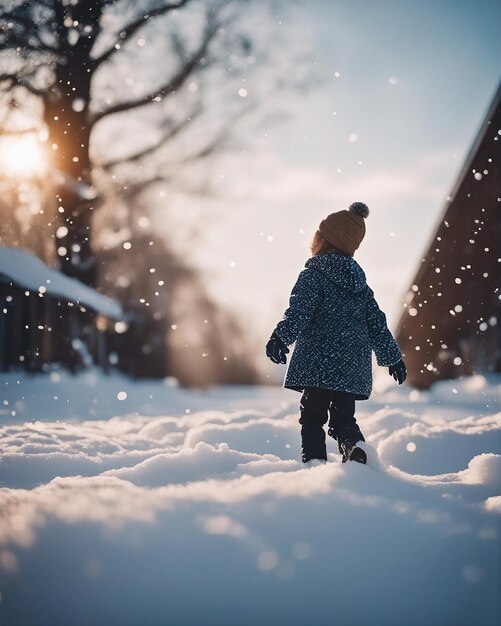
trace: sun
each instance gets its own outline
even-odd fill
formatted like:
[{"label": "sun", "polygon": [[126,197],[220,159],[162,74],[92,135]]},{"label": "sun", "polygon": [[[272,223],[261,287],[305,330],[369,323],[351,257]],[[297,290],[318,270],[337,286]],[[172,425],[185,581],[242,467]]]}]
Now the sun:
[{"label": "sun", "polygon": [[8,136],[0,137],[0,176],[6,176],[14,178],[34,178],[46,174],[48,157],[44,146],[35,133],[31,133],[20,136]]}]

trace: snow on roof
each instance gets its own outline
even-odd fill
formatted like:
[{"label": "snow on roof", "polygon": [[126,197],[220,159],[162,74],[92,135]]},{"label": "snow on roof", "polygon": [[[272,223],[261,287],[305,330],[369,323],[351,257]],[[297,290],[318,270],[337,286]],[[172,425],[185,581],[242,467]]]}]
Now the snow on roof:
[{"label": "snow on roof", "polygon": [[32,291],[38,292],[40,287],[44,287],[47,293],[54,295],[90,308],[97,312],[114,319],[122,319],[123,311],[119,303],[112,299],[99,293],[94,289],[84,284],[75,278],[71,278],[54,269],[50,268],[34,255],[28,251],[17,248],[7,247],[0,247],[0,275],[4,276],[10,281]]}]

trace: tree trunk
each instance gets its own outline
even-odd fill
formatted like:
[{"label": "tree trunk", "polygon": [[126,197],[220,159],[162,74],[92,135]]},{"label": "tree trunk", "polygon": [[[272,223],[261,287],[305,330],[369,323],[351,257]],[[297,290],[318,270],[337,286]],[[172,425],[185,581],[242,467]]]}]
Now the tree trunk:
[{"label": "tree trunk", "polygon": [[[89,146],[91,127],[89,121],[89,105],[91,92],[92,66],[90,55],[102,10],[102,1],[83,1],[73,6],[59,7],[56,17],[60,45],[65,61],[56,65],[56,80],[45,101],[44,119],[49,133],[49,143],[53,148],[53,161],[56,172],[54,194],[60,225],[66,227],[67,232],[55,240],[57,256],[62,272],[78,279],[90,286],[95,286],[97,281],[96,264],[92,249],[91,231],[92,213],[95,200],[92,191],[91,168]],[[67,27],[69,13],[80,30],[73,29],[73,41]],[[84,27],[91,27],[90,35],[85,34]]]},{"label": "tree trunk", "polygon": [[59,101],[56,106],[47,107],[46,123],[49,130],[49,143],[58,147],[54,152],[54,164],[57,171],[55,178],[54,194],[61,225],[66,226],[67,234],[55,239],[61,271],[66,274],[74,277],[92,286],[96,282],[95,267],[91,244],[91,232],[92,202],[89,191],[91,184],[91,175],[89,157],[89,134],[86,127],[85,114],[75,112],[70,108],[72,103]]}]

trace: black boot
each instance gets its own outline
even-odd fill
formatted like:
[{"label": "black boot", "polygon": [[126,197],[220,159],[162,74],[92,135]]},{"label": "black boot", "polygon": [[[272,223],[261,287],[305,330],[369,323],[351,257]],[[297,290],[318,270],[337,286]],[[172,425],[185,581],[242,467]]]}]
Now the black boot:
[{"label": "black boot", "polygon": [[338,438],[338,445],[340,453],[343,455],[343,463],[350,460],[365,464],[367,463],[367,456],[364,450],[356,445],[359,441],[365,441],[358,425],[354,419],[354,422],[342,430]]},{"label": "black boot", "polygon": [[368,461],[364,450],[356,446],[357,442],[365,440],[362,434],[354,416],[355,412],[355,401],[352,395],[347,393],[337,392],[334,397],[329,411],[330,415],[328,434],[338,442],[339,451],[342,455],[342,462],[344,463],[349,460],[353,460],[364,464]]},{"label": "black boot", "polygon": [[[359,441],[365,441],[361,432],[359,436],[353,444],[349,439],[338,443],[339,450],[342,455],[342,464],[349,460],[356,461],[363,464],[367,464],[367,456],[364,450],[355,444]],[[337,440],[334,429],[330,428],[328,430],[328,435]]]},{"label": "black boot", "polygon": [[353,445],[349,442],[344,442],[339,445],[342,455],[342,464],[349,460],[358,462],[363,464],[367,464],[367,455],[363,449],[355,445]]}]

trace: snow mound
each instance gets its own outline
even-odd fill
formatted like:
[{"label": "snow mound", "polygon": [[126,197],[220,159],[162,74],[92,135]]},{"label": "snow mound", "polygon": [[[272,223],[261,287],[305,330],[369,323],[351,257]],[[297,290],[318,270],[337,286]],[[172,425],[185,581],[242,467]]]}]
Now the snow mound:
[{"label": "snow mound", "polygon": [[[377,393],[372,401],[357,403],[357,417],[367,441],[358,444],[367,451],[368,464],[342,463],[335,441],[327,437],[329,462],[299,463],[298,396],[282,389],[233,387],[191,392],[172,386],[171,381],[133,382],[117,376],[103,378],[92,372],[78,377],[5,375],[0,380],[5,393],[0,431],[0,623],[61,626],[72,623],[109,624],[206,624],[332,625],[333,610],[338,624],[413,626],[426,624],[485,625],[499,622],[499,549],[501,501],[501,416],[499,409],[500,380],[478,378],[451,383],[417,396],[400,388]],[[464,395],[464,403],[458,402],[451,385]],[[120,390],[126,391],[126,402],[116,398]]]},{"label": "snow mound", "polygon": [[231,450],[226,443],[222,443],[215,447],[201,441],[193,448],[184,448],[178,451],[155,455],[129,468],[114,469],[103,472],[103,476],[115,476],[141,486],[160,486],[166,483],[184,483],[222,476],[230,476],[237,473],[243,473],[250,463],[249,473],[259,466],[266,467],[270,472],[269,463],[271,462],[276,471],[279,467],[285,472],[289,468],[297,469],[296,463],[289,463],[269,454],[262,455]]},{"label": "snow mound", "polygon": [[469,484],[488,485],[497,490],[501,490],[501,455],[493,454],[482,454],[473,458],[468,465],[468,470],[465,471],[463,479],[465,483]]}]

